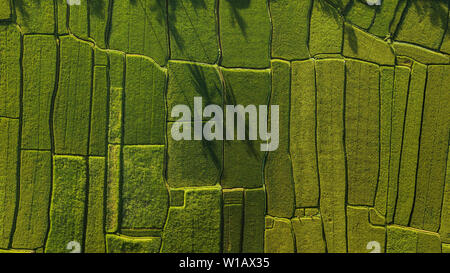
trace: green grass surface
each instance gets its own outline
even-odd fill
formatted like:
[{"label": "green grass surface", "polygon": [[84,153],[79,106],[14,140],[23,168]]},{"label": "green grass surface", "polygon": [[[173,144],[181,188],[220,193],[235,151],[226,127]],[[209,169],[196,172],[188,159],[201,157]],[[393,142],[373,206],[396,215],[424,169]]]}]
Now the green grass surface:
[{"label": "green grass surface", "polygon": [[219,56],[219,50],[217,30],[218,26],[216,16],[218,4],[219,0],[190,1],[183,0],[179,1],[168,1],[168,19],[170,23],[170,42],[171,58],[206,63],[215,63]]},{"label": "green grass surface", "polygon": [[341,60],[321,60],[316,62],[317,104],[317,153],[320,182],[320,202],[321,214],[323,218],[325,236],[327,243],[327,249],[331,252],[346,252],[346,229],[345,208],[346,186],[346,174],[345,149],[342,141],[344,137],[344,93],[343,91],[345,83],[345,63]]},{"label": "green grass surface", "polygon": [[161,229],[164,225],[167,212],[168,193],[164,183],[163,176],[164,146],[125,146],[123,149],[123,169],[122,198],[121,227],[125,228],[138,229],[146,228]]},{"label": "green grass surface", "polygon": [[294,181],[292,175],[292,166],[289,151],[289,126],[290,92],[291,72],[290,67],[288,62],[280,61],[272,61],[272,92],[270,101],[270,105],[278,105],[282,109],[279,115],[279,140],[280,144],[275,152],[269,154],[265,163],[265,182],[267,194],[267,210],[269,215],[280,217],[290,218],[294,215],[295,203]]},{"label": "green grass surface", "polygon": [[92,49],[87,43],[78,41],[70,36],[65,36],[61,38],[61,59],[59,77],[58,90],[55,101],[53,119],[55,150],[56,154],[88,155],[89,133],[91,88],[92,86],[92,53]]},{"label": "green grass surface", "polygon": [[165,87],[166,83],[166,76],[165,71],[161,70],[154,62],[145,58],[136,56],[128,56],[126,62],[126,80],[124,96],[124,144],[164,144],[164,123],[160,121],[164,119],[165,111],[164,95],[162,91]]},{"label": "green grass surface", "polygon": [[308,43],[307,43],[309,35],[307,26],[309,25],[309,14],[313,0],[301,1],[277,0],[270,3],[270,10],[273,27],[272,34],[272,57],[290,60],[295,59],[305,59],[309,58]]},{"label": "green grass surface", "polygon": [[291,106],[290,122],[289,126],[290,130],[290,154],[292,161],[293,176],[295,184],[296,207],[313,207],[318,206],[319,192],[319,185],[317,164],[316,135],[316,87],[315,64],[311,59],[307,61],[297,62],[292,63],[291,99]]},{"label": "green grass surface", "polygon": [[234,0],[220,0],[219,18],[222,53],[222,65],[226,67],[241,67],[262,68],[269,67],[270,63],[270,51],[269,47],[271,26],[269,13],[266,1]]},{"label": "green grass surface", "polygon": [[74,241],[82,243],[85,214],[85,208],[88,204],[86,198],[86,185],[88,177],[85,158],[77,156],[53,156],[53,173],[52,196],[50,210],[50,226],[45,247],[46,253],[54,253],[67,252],[66,247],[69,242]]},{"label": "green grass surface", "polygon": [[16,191],[18,190],[17,185],[17,167],[19,163],[18,160],[18,148],[17,150],[18,139],[19,123],[17,119],[0,118],[0,149],[2,157],[0,164],[1,175],[0,177],[1,181],[0,192],[2,197],[1,201],[0,218],[0,247],[5,249],[8,248],[14,220],[15,208],[17,200]]},{"label": "green grass surface", "polygon": [[173,207],[169,208],[164,234],[162,238],[163,241],[161,249],[162,252],[219,252],[220,248],[221,235],[220,231],[221,213],[221,196],[219,187],[211,187],[213,188],[193,189],[186,189],[185,196],[185,203],[183,207]]},{"label": "green grass surface", "polygon": [[85,251],[89,253],[105,253],[105,240],[103,224],[104,222],[104,212],[105,214],[104,205],[105,181],[105,157],[90,157],[88,162],[89,166],[89,183],[88,194],[89,194],[87,202],[88,208],[87,212],[85,246]]},{"label": "green grass surface", "polygon": [[[0,253],[69,252],[68,242],[79,242],[81,252],[135,253],[178,252],[298,252],[369,252],[379,247],[379,252],[450,252],[449,117],[450,56],[449,7],[446,0],[389,0],[377,8],[360,0],[81,0],[81,6],[68,6],[65,0],[46,1],[0,0]],[[201,97],[204,105],[279,105],[279,148],[271,152],[260,152],[261,140],[232,141],[228,140],[173,140],[171,130],[177,118],[169,116],[174,105],[185,104],[193,108],[194,97]],[[208,124],[209,118],[202,117],[203,124]],[[183,126],[194,125],[190,119]]]},{"label": "green grass surface", "polygon": [[0,78],[0,87],[2,91],[0,98],[0,105],[2,105],[0,109],[0,116],[14,118],[19,118],[20,90],[20,49],[21,41],[19,29],[12,25],[0,25],[0,56],[1,60],[0,67],[0,72],[2,75]]},{"label": "green grass surface", "polygon": [[50,117],[52,97],[53,96],[55,83],[57,46],[55,38],[51,36],[37,36],[27,36],[24,40],[23,65],[23,96],[22,101],[23,105],[22,124],[22,148],[26,149],[47,150],[51,150],[51,139],[50,126],[48,121]]},{"label": "green grass surface", "polygon": [[372,206],[374,202],[378,178],[379,150],[379,108],[380,104],[379,99],[379,66],[359,61],[348,61],[346,64],[346,82],[345,105],[345,139],[347,162],[348,204],[354,204]]},{"label": "green grass surface", "polygon": [[51,151],[22,151],[21,157],[20,190],[20,199],[16,227],[14,234],[12,247],[22,249],[35,249],[41,247],[45,242],[45,238],[47,233],[49,217],[48,212],[50,201],[52,182],[51,173],[52,167]]}]

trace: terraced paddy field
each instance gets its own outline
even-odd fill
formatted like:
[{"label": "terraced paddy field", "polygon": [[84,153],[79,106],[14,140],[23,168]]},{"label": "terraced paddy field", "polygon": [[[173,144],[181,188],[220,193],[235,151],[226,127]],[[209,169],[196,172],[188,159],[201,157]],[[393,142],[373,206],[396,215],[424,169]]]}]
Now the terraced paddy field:
[{"label": "terraced paddy field", "polygon": [[[449,152],[450,118],[450,63],[449,0],[387,0],[372,6],[361,0],[81,0],[79,5],[68,5],[66,0],[0,0],[0,252],[232,252],[450,252],[450,167]],[[279,105],[279,148],[269,153],[259,151],[260,141],[176,141],[169,135],[173,120],[169,112],[177,104],[191,105],[195,97],[202,97],[204,104],[229,105]]]}]

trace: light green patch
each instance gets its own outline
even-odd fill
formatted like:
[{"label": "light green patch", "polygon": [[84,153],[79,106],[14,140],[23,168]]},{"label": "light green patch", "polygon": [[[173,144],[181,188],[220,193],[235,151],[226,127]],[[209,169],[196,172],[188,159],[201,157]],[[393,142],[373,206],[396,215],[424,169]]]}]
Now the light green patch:
[{"label": "light green patch", "polygon": [[292,62],[291,102],[290,119],[290,153],[292,161],[293,177],[295,184],[296,207],[309,207],[318,206],[319,194],[319,185],[317,164],[316,141],[315,131],[316,129],[316,83],[314,61],[309,59],[308,61],[296,62]]},{"label": "light green patch", "polygon": [[242,204],[243,202],[243,188],[235,188],[233,189],[223,189],[223,200],[224,204]]},{"label": "light green patch", "polygon": [[438,65],[428,67],[428,75],[425,93],[425,101],[423,113],[422,127],[416,188],[415,203],[411,219],[411,226],[425,230],[437,232],[440,224],[440,217],[441,213],[445,178],[445,172],[448,148],[450,120],[450,108],[447,107],[450,100],[450,92],[448,92],[448,86],[450,86],[450,66]]},{"label": "light green patch", "polygon": [[113,235],[109,234],[106,235],[107,249],[107,253],[158,253],[160,248],[161,242],[161,238],[157,237],[139,238],[134,238],[126,236],[120,235]]},{"label": "light green patch", "polygon": [[275,218],[273,220],[273,227],[265,230],[265,234],[264,253],[295,253],[295,245],[291,222],[289,219]]},{"label": "light green patch", "polygon": [[28,249],[36,249],[45,245],[45,240],[49,226],[49,217],[48,212],[50,200],[51,188],[51,168],[52,160],[50,151],[21,151],[21,157],[20,180],[20,199],[15,230],[12,245],[13,248]]},{"label": "light green patch", "polygon": [[123,228],[162,228],[165,222],[168,206],[169,196],[163,178],[164,146],[124,146],[123,151],[123,181],[121,197],[122,206],[121,217]]},{"label": "light green patch", "polygon": [[450,244],[442,244],[442,253],[450,253]]},{"label": "light green patch", "polygon": [[346,177],[344,146],[343,140],[344,126],[343,122],[344,100],[345,70],[345,66],[344,61],[340,60],[316,60],[317,98],[317,140],[318,162],[320,182],[320,206],[328,252],[346,252],[346,230],[345,207]]},{"label": "light green patch", "polygon": [[304,59],[309,58],[308,42],[309,34],[309,13],[312,7],[312,0],[299,1],[281,0],[270,1],[271,20],[273,25],[272,36],[272,58],[280,58],[289,60],[298,59]]},{"label": "light green patch", "polygon": [[377,187],[379,166],[379,115],[380,111],[379,88],[379,66],[364,62],[352,60],[346,61],[346,77],[345,128],[345,138],[347,160],[348,204],[359,205],[373,206]]},{"label": "light green patch", "polygon": [[316,60],[323,59],[344,59],[346,58],[339,53],[321,54],[320,53],[314,56],[315,61]]},{"label": "light green patch", "polygon": [[326,244],[323,237],[322,221],[320,217],[298,217],[293,219],[292,218],[292,222],[293,230],[295,235],[296,243],[296,247],[297,253],[326,253]]},{"label": "light green patch", "polygon": [[105,231],[111,233],[118,231],[119,219],[119,210],[120,194],[121,172],[121,153],[122,153],[120,145],[108,145],[107,177],[106,184],[106,206],[105,210],[106,214]]},{"label": "light green patch", "polygon": [[98,67],[94,67],[94,83],[92,96],[91,115],[90,134],[89,153],[90,155],[105,156],[106,152],[107,116],[108,95],[107,82],[107,71],[106,67],[100,66]]},{"label": "light green patch", "polygon": [[17,17],[16,21],[20,26],[23,33],[38,33],[53,34],[55,30],[54,5],[54,1],[27,1],[22,0],[18,1],[14,1],[15,7],[15,12]]},{"label": "light green patch", "polygon": [[19,117],[20,83],[20,47],[21,43],[19,29],[12,25],[0,25],[0,90],[2,90],[0,97],[0,116],[4,117],[17,118]]},{"label": "light green patch", "polygon": [[110,51],[108,52],[110,63],[110,67],[109,71],[110,79],[110,86],[113,88],[122,88],[125,86],[124,84],[124,80],[125,58],[125,54],[115,51]]},{"label": "light green patch", "polygon": [[34,250],[16,249],[10,249],[6,250],[4,249],[0,249],[0,254],[27,254],[36,253],[36,251]]},{"label": "light green patch", "polygon": [[411,73],[411,79],[407,103],[406,114],[402,144],[401,159],[399,173],[397,202],[394,220],[394,223],[403,226],[408,226],[411,213],[414,202],[416,179],[417,164],[419,149],[421,122],[422,124],[422,110],[424,95],[425,85],[427,74],[427,67],[418,63],[414,63]]},{"label": "light green patch", "polygon": [[426,64],[450,64],[450,56],[426,49],[415,45],[404,43],[395,42],[393,45],[396,54],[409,57],[419,62]]},{"label": "light green patch", "polygon": [[220,31],[222,55],[222,65],[226,67],[261,68],[269,67],[270,63],[270,38],[271,26],[267,1],[231,0],[220,0],[219,16],[220,20]]},{"label": "light green patch", "polygon": [[320,212],[318,208],[305,208],[305,216],[310,217],[316,216],[320,215]]},{"label": "light green patch", "polygon": [[244,216],[243,197],[243,189],[234,189],[230,190],[223,190],[223,203],[224,201],[223,210],[223,253],[240,253],[242,246],[242,229]]},{"label": "light green patch", "polygon": [[6,20],[10,19],[11,15],[11,13],[10,0],[0,0],[0,20]]},{"label": "light green patch", "polygon": [[413,65],[415,62],[414,60],[408,57],[404,56],[396,56],[396,65],[401,66],[403,66],[407,67],[411,69]]},{"label": "light green patch", "polygon": [[[263,142],[259,140],[250,141],[247,133],[246,140],[236,140],[237,136],[236,125],[233,129],[227,126],[226,130],[234,129],[234,140],[226,140],[224,146],[224,170],[221,183],[222,187],[227,188],[241,187],[250,188],[254,188],[262,186],[263,180],[262,173],[264,152],[260,152],[260,144]],[[248,105],[267,105],[270,92],[271,92],[271,75],[268,70],[222,69],[226,86],[225,97],[225,105],[242,105],[245,107]],[[249,130],[248,123],[246,121],[246,130]],[[242,173],[246,174],[244,177]]]},{"label": "light green patch", "polygon": [[386,253],[416,253],[417,238],[417,234],[414,230],[396,226],[388,226],[387,231],[387,240]]},{"label": "light green patch", "polygon": [[270,229],[273,228],[274,224],[274,218],[270,216],[266,216],[265,219],[265,227],[266,229]]},{"label": "light green patch", "polygon": [[382,5],[376,9],[375,18],[373,22],[372,26],[370,26],[369,32],[373,34],[383,38],[389,35],[391,23],[393,22],[397,8],[403,0],[392,0],[388,1],[383,1]]},{"label": "light green patch", "polygon": [[85,209],[86,203],[86,184],[87,178],[86,167],[86,163],[84,158],[76,156],[53,156],[53,179],[52,194],[50,210],[50,228],[45,248],[45,253],[61,253],[70,252],[66,248],[70,242],[75,241],[82,245],[83,243]]},{"label": "light green patch", "polygon": [[369,208],[369,221],[372,225],[383,226],[385,225],[385,218],[384,214],[382,214],[375,208]]},{"label": "light green patch", "polygon": [[108,64],[108,52],[97,47],[95,47],[94,52],[94,56],[95,62],[94,62],[96,66],[107,66]]},{"label": "light green patch", "polygon": [[313,7],[310,22],[310,32],[309,47],[311,56],[321,53],[341,53],[342,45],[343,20],[338,11],[325,1],[313,1]]},{"label": "light green patch", "polygon": [[442,252],[440,239],[439,234],[429,232],[419,231],[418,232],[418,236],[417,249],[416,253],[440,253]]},{"label": "light green patch", "polygon": [[49,124],[51,106],[51,102],[55,86],[56,63],[57,47],[56,41],[53,36],[35,35],[24,37],[23,70],[23,96],[22,101],[23,105],[22,128],[22,148],[27,149],[50,150],[51,146],[50,133],[50,122]]},{"label": "light green patch", "polygon": [[377,251],[378,249],[367,248],[370,246],[369,242],[379,242],[379,250],[381,253],[384,252],[385,246],[385,227],[378,227],[374,226],[369,223],[369,209],[366,207],[355,207],[347,206],[347,221],[348,253],[367,253],[373,251]]},{"label": "light green patch", "polygon": [[121,229],[120,233],[123,235],[134,237],[161,237],[162,231],[161,229]]},{"label": "light green patch", "polygon": [[104,217],[104,199],[105,177],[105,157],[89,157],[89,187],[87,205],[88,205],[85,242],[85,253],[104,253],[105,251]]},{"label": "light green patch", "polygon": [[180,252],[183,253],[216,253],[220,251],[221,239],[221,215],[222,211],[221,206],[221,192],[219,187],[205,187],[196,189],[192,188],[186,189],[185,196],[185,207],[171,207],[169,210],[168,219],[164,228],[161,252],[166,253]]},{"label": "light green patch", "polygon": [[[115,52],[109,52],[110,67],[109,71],[110,83],[110,87],[109,115],[108,134],[108,139],[109,143],[119,144],[122,142],[123,134],[122,136],[123,126],[123,88],[124,84],[123,80],[124,74],[123,72],[124,68],[125,57],[123,54]],[[114,148],[114,151],[119,151],[119,148]],[[118,163],[114,163],[114,165],[118,165]]]},{"label": "light green patch", "polygon": [[109,143],[116,144],[120,144],[122,140],[122,133],[123,125],[122,127],[123,115],[123,88],[116,88],[114,87],[110,89],[109,115],[108,134],[108,139]]},{"label": "light green patch", "polygon": [[[204,140],[199,141],[193,140],[185,140],[175,141],[172,136],[171,130],[174,123],[170,122],[167,126],[168,153],[167,174],[167,178],[168,184],[172,187],[185,187],[212,186],[218,184],[223,167],[223,141],[217,140],[210,141]],[[193,139],[194,123],[185,122],[182,126],[191,126],[191,139]]]},{"label": "light green patch", "polygon": [[[439,231],[442,242],[446,243],[450,243],[450,214],[447,212],[450,211],[450,157],[448,156],[447,155],[446,179],[444,192],[444,196],[441,217],[441,223]],[[446,246],[449,247],[449,253],[450,251],[450,244]],[[450,148],[448,152],[450,156]]]},{"label": "light green patch", "polygon": [[346,23],[345,27],[343,51],[343,55],[347,57],[361,59],[370,62],[376,63],[380,65],[395,65],[395,56],[391,49],[389,44],[381,39],[376,37],[350,25]]},{"label": "light green patch", "polygon": [[387,223],[392,223],[395,211],[398,191],[398,177],[400,166],[403,131],[404,126],[408,92],[410,77],[410,68],[398,66],[395,68],[393,98],[392,97],[391,136],[390,158],[389,165],[389,180],[388,185],[387,208],[387,215],[386,217]]}]

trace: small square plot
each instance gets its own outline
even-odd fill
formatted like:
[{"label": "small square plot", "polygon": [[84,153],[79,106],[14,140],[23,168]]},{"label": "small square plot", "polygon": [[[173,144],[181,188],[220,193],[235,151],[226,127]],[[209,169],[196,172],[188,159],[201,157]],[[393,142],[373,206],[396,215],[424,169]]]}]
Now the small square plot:
[{"label": "small square plot", "polygon": [[180,207],[184,206],[184,190],[171,190],[170,193],[170,206],[172,207],[176,206]]}]

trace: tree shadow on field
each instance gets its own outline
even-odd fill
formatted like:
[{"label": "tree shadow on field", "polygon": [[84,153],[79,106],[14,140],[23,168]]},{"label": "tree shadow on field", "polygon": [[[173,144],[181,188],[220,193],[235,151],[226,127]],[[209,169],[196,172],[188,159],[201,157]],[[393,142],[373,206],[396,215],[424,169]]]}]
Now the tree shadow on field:
[{"label": "tree shadow on field", "polygon": [[[142,12],[145,19],[146,20],[142,20],[142,24],[146,24],[150,28],[151,32],[156,38],[156,40],[161,51],[165,51],[166,49],[163,42],[161,42],[158,36],[158,28],[156,28],[153,19],[155,18],[157,22],[155,22],[161,26],[165,27],[166,23],[166,0],[155,0],[151,1],[141,0],[130,0],[130,5],[135,6],[134,9],[141,10],[138,12]],[[113,1],[113,6],[113,10],[115,5]],[[119,0],[122,1],[127,1],[125,0]],[[138,15],[141,16],[141,14]]]},{"label": "tree shadow on field", "polygon": [[202,69],[197,65],[189,65],[188,67],[191,77],[191,79],[195,87],[196,92],[205,100],[205,104],[208,105],[213,103],[213,99],[211,96],[211,94],[217,93],[221,98],[222,96],[221,88],[218,87],[216,83],[215,82],[213,87],[208,87],[206,76],[204,70]]},{"label": "tree shadow on field", "polygon": [[321,10],[331,16],[338,22],[340,22],[344,16],[343,15],[345,12],[346,7],[348,7],[348,4],[346,5],[345,6],[342,0],[313,0],[313,2],[316,2]]},{"label": "tree shadow on field", "polygon": [[429,1],[421,0],[410,0],[408,3],[408,8],[414,8],[419,15],[424,19],[423,17],[430,17],[431,23],[441,28],[446,29],[448,25],[448,14],[449,0],[433,0]]},{"label": "tree shadow on field", "polygon": [[[421,21],[428,17],[433,25],[445,30],[448,28],[449,0],[403,0],[408,1],[407,5],[403,12],[403,15],[411,9],[414,9],[421,18]],[[349,10],[351,8],[354,1],[359,1],[366,2],[362,0],[354,0],[350,1],[345,6],[342,0],[313,0],[313,2],[318,3],[320,9],[330,16],[331,16],[338,22],[345,21],[345,15]],[[345,24],[344,29],[347,38],[352,51],[356,53],[358,52],[358,42],[353,27],[349,24]],[[374,8],[378,12],[380,11],[381,5]],[[388,1],[390,0],[383,0]]]},{"label": "tree shadow on field", "polygon": [[[255,147],[255,143],[258,141],[250,140],[249,135],[250,135],[249,120],[248,116],[246,114],[245,119],[245,140],[236,140],[238,127],[237,126],[237,122],[234,122],[234,137],[235,141],[244,141],[247,148],[247,154],[250,156],[255,158],[259,160],[262,159],[259,152]],[[235,106],[239,104],[236,99],[231,83],[225,79],[225,83],[224,100],[224,105],[233,105]],[[227,132],[228,128],[224,125],[224,139],[226,139]],[[226,112],[224,108],[224,122],[226,122]],[[225,141],[225,145],[230,144],[230,141]],[[236,118],[237,114],[233,117]]]},{"label": "tree shadow on field", "polygon": [[[189,65],[188,67],[191,79],[192,82],[198,95],[202,97],[206,105],[214,104],[214,98],[217,94],[227,104],[235,105],[237,104],[232,87],[228,82],[226,90],[222,91],[222,88],[215,82],[214,84],[208,83],[206,73],[197,65]],[[210,141],[203,139],[202,144],[205,149],[208,153],[211,159],[218,170],[222,169],[222,161],[218,156],[218,143],[223,143],[223,145],[228,145],[231,143],[226,141],[227,129],[225,123],[226,112],[222,105],[218,104],[223,108],[223,121],[218,121],[221,123],[215,125],[223,127],[223,136],[222,134],[223,141],[218,141],[216,140]],[[244,141],[246,145],[248,154],[256,158],[259,158],[259,154],[255,149],[252,141],[249,140],[249,134],[248,117],[246,120],[245,137]],[[236,138],[237,125],[235,121],[234,128],[235,136]]]},{"label": "tree shadow on field", "polygon": [[[188,59],[192,58],[187,50],[185,52],[185,46],[186,42],[180,33],[180,30],[176,26],[181,26],[177,22],[179,18],[176,17],[181,13],[188,17],[188,22],[183,22],[185,26],[181,30],[182,32],[184,28],[189,28],[196,37],[203,51],[205,57],[209,57],[204,43],[201,39],[202,28],[198,26],[195,22],[200,15],[197,10],[204,10],[208,9],[208,3],[204,0],[168,0],[168,16],[169,34],[171,39],[177,47]],[[192,11],[196,14],[191,16],[191,11],[190,7],[192,7]]]},{"label": "tree shadow on field", "polygon": [[[177,19],[176,13],[177,9],[182,9],[187,10],[183,3],[190,2],[195,12],[199,9],[207,9],[207,4],[206,0],[166,0],[155,0],[153,5],[150,5],[150,10],[161,10],[154,15],[161,24],[167,18],[168,27],[171,40],[175,43],[178,48],[183,51],[186,42],[179,31],[176,27]],[[240,10],[249,8],[251,0],[215,0],[218,1],[228,1],[233,24],[237,24],[246,38],[248,25],[240,13]],[[129,0],[131,5],[143,5],[141,0]],[[252,0],[256,2],[260,0]],[[141,7],[145,10],[144,6]]]},{"label": "tree shadow on field", "polygon": [[248,25],[240,13],[240,9],[241,10],[249,8],[251,0],[227,0],[230,4],[230,14],[232,14],[233,15],[232,20],[232,24],[234,25],[237,23],[239,27],[245,38],[247,37],[247,31]]},{"label": "tree shadow on field", "polygon": [[105,13],[105,9],[107,2],[107,0],[87,0],[88,5],[90,13],[95,16],[99,18],[104,19],[106,15]]},{"label": "tree shadow on field", "polygon": [[[350,1],[346,4],[341,0],[313,0],[314,4],[318,4],[320,9],[331,17],[335,20],[337,24],[342,24],[344,33],[344,38],[347,38],[351,49],[354,53],[358,53],[358,43],[356,35],[354,30],[352,26],[346,23],[345,17],[344,15],[352,5],[352,1]],[[355,0],[353,1],[359,1]]]},{"label": "tree shadow on field", "polygon": [[[32,6],[39,9],[41,5],[41,0],[12,0],[13,7],[18,12],[24,17],[29,17],[30,15],[26,7]],[[106,16],[105,11],[105,7],[108,0],[86,0],[88,6],[91,13],[92,14],[101,18],[103,18]],[[56,3],[58,5],[67,5],[67,0],[57,0]],[[51,1],[52,6],[55,3],[51,0],[44,0],[47,1]],[[31,1],[34,4],[30,4]],[[137,1],[135,0],[129,0],[132,1]]]},{"label": "tree shadow on field", "polygon": [[[221,92],[217,85],[209,86],[207,81],[207,77],[203,69],[199,66],[195,64],[186,64],[186,71],[189,76],[188,80],[181,79],[174,75],[172,77],[178,87],[177,93],[178,92],[183,95],[184,101],[189,103],[188,104],[193,112],[193,106],[191,103],[195,95],[196,96],[200,96],[206,106],[214,103],[211,95],[215,93],[211,91],[218,92],[221,97]],[[222,147],[217,145],[221,145],[222,141],[213,140],[209,141],[203,138],[202,137],[201,143],[203,150],[213,163],[217,170],[222,170],[222,162],[220,154]],[[185,87],[188,81],[193,85],[193,88],[197,94],[187,94],[183,91],[184,85]],[[207,121],[202,120],[203,127]],[[194,131],[191,132],[194,134]]]},{"label": "tree shadow on field", "polygon": [[[11,0],[12,8],[12,9],[16,9],[16,12],[18,12],[25,18],[29,17],[30,15],[27,9],[25,8],[30,5],[25,3],[26,0],[13,0],[12,2]],[[35,0],[35,5],[40,6],[40,0]]]}]

